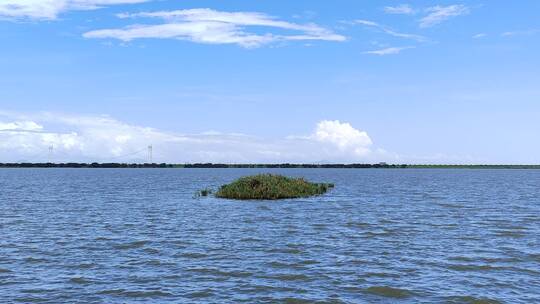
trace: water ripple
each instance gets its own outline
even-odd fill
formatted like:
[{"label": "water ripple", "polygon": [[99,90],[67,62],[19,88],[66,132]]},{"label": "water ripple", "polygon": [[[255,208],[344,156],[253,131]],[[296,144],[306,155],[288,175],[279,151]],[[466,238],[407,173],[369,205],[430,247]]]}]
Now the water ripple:
[{"label": "water ripple", "polygon": [[[15,303],[380,303],[536,303],[540,297],[540,237],[540,170],[307,170],[301,169],[159,170],[68,170],[0,169],[0,302]],[[266,202],[241,202],[211,198],[192,199],[193,193],[202,188],[215,188],[238,177],[256,172],[273,172],[333,183],[337,186],[329,193],[315,198]]]}]

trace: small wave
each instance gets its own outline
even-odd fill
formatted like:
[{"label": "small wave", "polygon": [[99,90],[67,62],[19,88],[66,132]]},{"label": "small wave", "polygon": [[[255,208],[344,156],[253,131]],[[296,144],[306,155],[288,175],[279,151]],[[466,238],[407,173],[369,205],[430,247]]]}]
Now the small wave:
[{"label": "small wave", "polygon": [[364,274],[363,273],[362,277],[373,277],[390,278],[396,278],[401,277],[397,274],[382,272],[369,272]]},{"label": "small wave", "polygon": [[365,292],[376,295],[386,297],[393,298],[397,298],[401,299],[410,297],[414,294],[410,291],[405,289],[396,288],[385,286],[374,286],[364,289]]},{"label": "small wave", "polygon": [[496,231],[495,235],[499,237],[518,238],[522,238],[526,236],[526,235],[527,234],[520,230],[498,230],[500,231]]},{"label": "small wave", "polygon": [[195,244],[191,241],[180,239],[182,240],[173,240],[169,242],[174,245],[183,247]]},{"label": "small wave", "polygon": [[277,261],[271,261],[273,262],[269,262],[268,265],[273,268],[294,268],[294,266],[293,264],[285,263]]},{"label": "small wave", "polygon": [[306,260],[302,260],[298,262],[298,264],[303,265],[310,265],[319,264],[320,262],[316,260],[308,259]]},{"label": "small wave", "polygon": [[540,262],[540,253],[532,253],[527,256],[527,258],[533,261]]},{"label": "small wave", "polygon": [[306,293],[306,291],[302,289],[298,289],[286,286],[286,284],[284,285],[275,286],[269,285],[247,284],[234,289],[239,291],[242,293],[258,294],[272,292],[293,292],[296,294],[302,293]]},{"label": "small wave", "polygon": [[79,264],[67,266],[70,268],[75,269],[88,269],[93,268],[97,266],[97,264],[93,263],[83,263]]},{"label": "small wave", "polygon": [[383,231],[378,231],[376,232],[372,231],[368,231],[361,234],[362,237],[365,238],[369,238],[386,237],[391,236],[396,234],[398,233],[396,231],[386,230]]},{"label": "small wave", "polygon": [[35,288],[37,289],[25,289],[21,290],[22,293],[39,294],[51,292],[53,290],[45,289]]},{"label": "small wave", "polygon": [[329,226],[325,224],[315,223],[317,224],[313,224],[312,227],[316,230],[326,230],[328,227]]},{"label": "small wave", "polygon": [[173,275],[168,275],[161,277],[165,280],[176,280],[184,278],[182,275],[178,274],[171,274]]},{"label": "small wave", "polygon": [[155,267],[173,267],[177,265],[173,262],[170,262],[158,260],[157,259],[153,259],[151,260],[146,260],[135,263],[137,265],[143,265]]},{"label": "small wave", "polygon": [[28,257],[24,259],[25,262],[30,263],[45,263],[49,261],[46,259],[40,258]]},{"label": "small wave", "polygon": [[476,261],[476,259],[471,257],[463,256],[452,256],[448,258],[448,260],[455,261],[468,262],[472,262]]},{"label": "small wave", "polygon": [[448,268],[453,270],[460,271],[487,271],[506,270],[510,268],[506,267],[502,267],[487,265],[481,265],[461,264],[452,264],[454,265],[449,265]]},{"label": "small wave", "polygon": [[0,273],[8,273],[13,272],[11,270],[0,268]]},{"label": "small wave", "polygon": [[451,265],[447,267],[452,270],[461,271],[505,271],[519,273],[527,273],[532,275],[536,275],[540,274],[538,271],[532,269],[528,269],[511,266],[502,266],[480,265],[464,265],[458,264],[460,265]]},{"label": "small wave", "polygon": [[24,297],[20,298],[16,298],[15,300],[16,302],[25,303],[34,303],[47,302],[48,300],[46,299],[34,297]]},{"label": "small wave", "polygon": [[250,242],[248,243],[255,242],[261,242],[262,240],[258,238],[251,237],[248,237],[240,239],[241,242]]},{"label": "small wave", "polygon": [[115,296],[135,298],[159,297],[166,297],[173,296],[173,294],[167,292],[159,291],[161,290],[141,291],[133,291],[122,289],[112,289],[108,290],[105,290],[98,292],[98,294]]},{"label": "small wave", "polygon": [[450,304],[454,304],[452,303],[459,304],[498,304],[502,303],[498,301],[493,299],[483,298],[478,298],[470,296],[455,296],[448,298],[446,302]]},{"label": "small wave", "polygon": [[123,289],[109,289],[107,290],[99,291],[98,294],[107,295],[120,295],[124,293],[126,291]]},{"label": "small wave", "polygon": [[139,276],[133,275],[126,278],[130,281],[128,282],[139,284],[146,284],[160,281],[161,277],[155,277]]},{"label": "small wave", "polygon": [[189,298],[203,298],[210,297],[214,295],[213,291],[209,289],[204,289],[206,290],[197,291],[186,294],[185,296]]},{"label": "small wave", "polygon": [[116,249],[120,249],[124,250],[125,249],[133,249],[140,248],[146,245],[149,241],[142,240],[140,241],[136,241],[120,244],[114,245],[115,250]]},{"label": "small wave", "polygon": [[452,256],[448,258],[449,261],[468,262],[472,263],[477,262],[483,262],[491,264],[496,263],[511,263],[520,262],[521,260],[520,258],[516,257],[477,257],[457,256]]},{"label": "small wave", "polygon": [[78,284],[88,284],[92,283],[91,281],[83,277],[76,277],[69,279],[70,284],[71,283]]},{"label": "small wave", "polygon": [[273,248],[269,250],[266,252],[271,253],[277,253],[294,254],[299,254],[303,253],[303,250],[296,248]]},{"label": "small wave", "polygon": [[252,273],[251,272],[243,271],[226,271],[218,269],[212,268],[194,268],[192,269],[188,269],[188,271],[197,273],[202,274],[217,276],[228,277],[248,277],[252,275]]},{"label": "small wave", "polygon": [[303,260],[299,261],[296,263],[288,263],[277,261],[272,261],[268,263],[269,266],[273,268],[280,269],[304,269],[309,266],[319,264],[319,262],[315,260],[307,259],[308,260]]},{"label": "small wave", "polygon": [[371,261],[369,260],[355,258],[348,261],[349,264],[354,265],[362,265],[371,264]]},{"label": "small wave", "polygon": [[367,228],[371,226],[371,224],[370,223],[360,222],[350,222],[346,223],[347,228],[348,227],[355,228]]},{"label": "small wave", "polygon": [[464,205],[456,203],[446,202],[441,202],[436,205],[438,205],[442,207],[449,208],[461,208],[465,207]]},{"label": "small wave", "polygon": [[311,300],[300,298],[296,298],[288,297],[290,298],[285,298],[278,301],[278,302],[288,304],[302,304],[313,303],[313,301]]},{"label": "small wave", "polygon": [[116,239],[100,236],[98,237],[97,237],[93,240],[98,241],[113,241]]},{"label": "small wave", "polygon": [[446,224],[432,223],[427,223],[427,226],[434,227],[440,229],[455,229],[459,228],[459,225],[455,224],[451,224],[445,223]]},{"label": "small wave", "polygon": [[277,274],[275,275],[270,276],[267,278],[275,279],[281,281],[311,281],[311,278],[306,275],[302,274]]},{"label": "small wave", "polygon": [[156,255],[160,253],[161,252],[157,249],[153,248],[145,248],[143,249],[146,253],[150,254],[154,254]]},{"label": "small wave", "polygon": [[20,224],[24,223],[24,221],[20,219],[18,219],[10,222],[6,222],[5,225],[5,226],[9,226],[9,227]]},{"label": "small wave", "polygon": [[208,255],[203,253],[193,252],[182,252],[184,253],[176,254],[175,257],[183,257],[193,259],[199,259],[208,257]]}]

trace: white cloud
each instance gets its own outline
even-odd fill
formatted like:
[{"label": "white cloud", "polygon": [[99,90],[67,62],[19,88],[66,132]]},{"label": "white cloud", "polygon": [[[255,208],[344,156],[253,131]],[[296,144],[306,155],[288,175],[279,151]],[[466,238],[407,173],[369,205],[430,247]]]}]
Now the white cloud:
[{"label": "white cloud", "polygon": [[4,123],[0,122],[0,131],[38,131],[44,128],[40,125],[32,121],[14,121],[16,122]]},{"label": "white cloud", "polygon": [[448,6],[437,6],[431,7],[427,9],[428,15],[420,19],[420,27],[425,28],[430,27],[436,25],[453,17],[464,15],[469,13],[470,11],[468,7],[464,5],[452,5]]},{"label": "white cloud", "polygon": [[187,162],[219,162],[240,163],[265,162],[269,163],[286,162],[367,162],[390,161],[396,158],[380,149],[372,148],[373,142],[366,132],[356,129],[348,123],[337,121],[322,121],[318,123],[312,134],[305,136],[290,136],[285,138],[272,140],[238,133],[222,133],[214,131],[197,134],[179,134],[125,123],[106,116],[89,116],[42,113],[26,115],[0,112],[0,162],[16,162],[20,161],[43,162],[47,160],[50,146],[54,146],[53,161],[58,162],[142,162],[146,160],[146,149],[149,144],[154,146],[154,161],[182,163]]},{"label": "white cloud", "polygon": [[41,20],[55,20],[60,14],[69,10],[89,10],[111,5],[127,4],[142,3],[150,0],[0,0],[0,18],[12,18],[16,19],[25,18]]},{"label": "white cloud", "polygon": [[475,39],[478,39],[483,38],[487,36],[487,34],[483,33],[478,33],[480,34],[473,35],[474,40]]},{"label": "white cloud", "polygon": [[408,49],[415,48],[410,46],[408,47],[392,47],[376,50],[368,51],[364,52],[364,54],[381,55],[379,56],[388,55],[398,54],[402,51]]},{"label": "white cloud", "polygon": [[384,9],[385,12],[389,14],[404,14],[408,15],[413,14],[416,12],[410,5],[406,4],[400,4],[402,5],[394,6],[386,6]]},{"label": "white cloud", "polygon": [[501,34],[501,36],[505,37],[520,36],[531,36],[540,33],[540,29],[528,29],[530,30],[512,31],[508,31]]},{"label": "white cloud", "polygon": [[[265,14],[253,12],[225,12],[208,9],[189,9],[173,11],[145,12],[132,14],[125,13],[117,16],[121,18],[158,18],[166,22],[161,24],[133,25],[122,28],[94,30],[83,34],[87,38],[111,38],[126,41],[144,38],[177,39],[210,44],[235,44],[245,47],[256,47],[276,41],[303,40],[345,41],[347,38],[330,30],[312,23],[306,24],[300,24],[283,21]],[[280,34],[274,33],[269,29],[293,31],[297,33]],[[248,27],[267,28],[266,32],[262,33],[254,29],[250,32],[246,31]]]},{"label": "white cloud", "polygon": [[371,152],[370,147],[372,145],[372,141],[366,132],[355,129],[348,123],[342,123],[337,120],[333,121],[325,120],[318,123],[312,138],[320,142],[335,145],[341,152],[350,152],[355,155],[360,156],[364,156]]},{"label": "white cloud", "polygon": [[379,24],[379,23],[367,20],[363,20],[359,19],[361,20],[356,20],[352,23],[357,24],[363,25],[365,26],[374,28],[383,32],[389,35],[400,38],[416,40],[421,42],[426,40],[426,38],[422,36],[419,35],[403,33],[397,32],[390,28],[386,26]]}]

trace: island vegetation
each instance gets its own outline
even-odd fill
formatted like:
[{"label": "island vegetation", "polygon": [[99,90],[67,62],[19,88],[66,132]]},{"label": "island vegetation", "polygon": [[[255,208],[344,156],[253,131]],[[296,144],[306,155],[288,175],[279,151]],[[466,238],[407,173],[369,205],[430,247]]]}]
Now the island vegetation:
[{"label": "island vegetation", "polygon": [[308,181],[303,178],[292,178],[280,175],[266,174],[260,174],[258,175],[243,177],[229,184],[221,186],[214,196],[220,198],[234,199],[241,200],[273,200],[291,198],[299,198],[320,195],[325,193],[335,185],[328,183],[313,183]]}]

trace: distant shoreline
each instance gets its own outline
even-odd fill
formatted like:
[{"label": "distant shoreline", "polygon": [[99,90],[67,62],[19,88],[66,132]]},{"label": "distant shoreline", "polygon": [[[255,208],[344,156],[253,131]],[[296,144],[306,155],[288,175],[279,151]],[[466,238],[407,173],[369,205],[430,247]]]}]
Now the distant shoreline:
[{"label": "distant shoreline", "polygon": [[442,169],[446,168],[451,169],[540,169],[540,165],[426,165],[404,164],[388,164],[384,163],[374,164],[292,164],[288,163],[278,164],[223,164],[205,163],[183,164],[151,163],[92,163],[0,163],[0,168],[308,168],[331,169],[367,169],[371,168],[384,169],[416,169],[421,168]]}]

